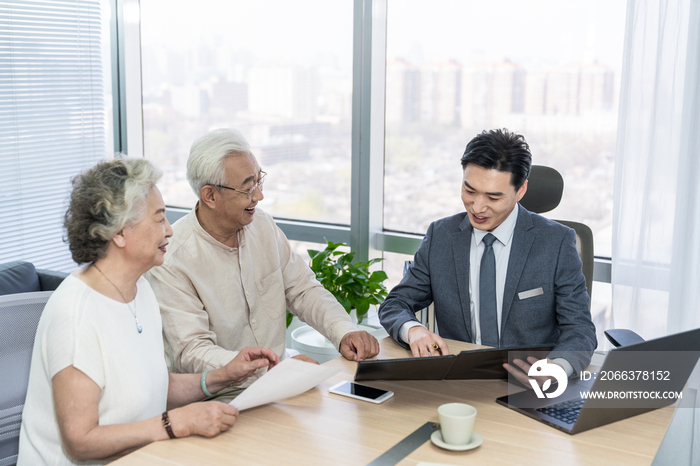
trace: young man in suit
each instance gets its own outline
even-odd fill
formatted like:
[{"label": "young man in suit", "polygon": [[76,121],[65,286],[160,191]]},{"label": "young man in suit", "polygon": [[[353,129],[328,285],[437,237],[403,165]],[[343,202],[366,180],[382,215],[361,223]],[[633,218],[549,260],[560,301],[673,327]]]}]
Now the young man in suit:
[{"label": "young man in suit", "polygon": [[[576,247],[576,236],[574,230],[524,209],[518,202],[526,192],[531,163],[529,146],[522,135],[499,129],[481,132],[468,143],[461,161],[463,171],[462,198],[466,212],[439,220],[431,224],[415,256],[413,265],[379,308],[380,322],[397,342],[410,349],[415,357],[450,353],[441,336],[427,330],[415,319],[415,312],[434,303],[437,326],[442,337],[491,346],[556,345],[549,357],[564,368],[569,377],[586,367],[597,344],[594,325],[590,316],[590,300]],[[506,364],[506,369],[528,386],[526,374],[530,366],[524,361],[517,361],[519,369]]]}]

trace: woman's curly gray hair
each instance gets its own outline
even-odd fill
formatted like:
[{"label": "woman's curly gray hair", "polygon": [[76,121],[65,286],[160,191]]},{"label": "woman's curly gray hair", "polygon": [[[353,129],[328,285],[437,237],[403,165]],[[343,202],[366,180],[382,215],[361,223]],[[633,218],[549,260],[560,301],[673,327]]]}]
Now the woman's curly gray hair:
[{"label": "woman's curly gray hair", "polygon": [[149,196],[162,172],[145,159],[116,158],[101,163],[74,178],[70,204],[63,223],[67,233],[67,240],[74,261],[79,264],[90,263],[105,256],[111,239],[126,226],[136,224],[145,216]]}]

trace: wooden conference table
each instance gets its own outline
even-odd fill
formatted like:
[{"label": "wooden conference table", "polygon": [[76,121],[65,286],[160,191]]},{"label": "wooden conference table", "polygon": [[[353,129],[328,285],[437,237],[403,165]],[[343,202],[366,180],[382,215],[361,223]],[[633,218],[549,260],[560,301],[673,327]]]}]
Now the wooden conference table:
[{"label": "wooden conference table", "polygon": [[[241,412],[233,428],[213,439],[193,437],[153,443],[112,463],[119,466],[144,465],[366,465],[428,421],[438,422],[437,406],[450,402],[466,402],[476,407],[478,412],[474,428],[484,439],[481,446],[471,451],[453,452],[441,449],[428,441],[401,461],[399,465],[415,465],[420,462],[485,465],[503,464],[638,465],[651,464],[672,416],[673,408],[661,409],[571,436],[496,403],[495,398],[509,393],[506,380],[450,381],[374,381],[365,384],[394,391],[396,395],[379,405],[327,393],[329,387],[342,380],[353,380],[356,364],[340,357],[325,364],[343,368],[340,373],[302,395]],[[377,358],[409,357],[410,353],[388,337],[380,341],[381,351]],[[448,340],[451,353],[480,347],[472,344]]]}]

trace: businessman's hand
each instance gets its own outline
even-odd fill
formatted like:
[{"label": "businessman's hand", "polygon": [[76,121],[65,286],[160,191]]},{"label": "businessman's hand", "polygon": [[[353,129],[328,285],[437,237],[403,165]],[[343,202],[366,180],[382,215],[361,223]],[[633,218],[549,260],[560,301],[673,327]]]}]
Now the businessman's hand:
[{"label": "businessman's hand", "polygon": [[424,357],[445,355],[449,355],[449,348],[442,338],[422,326],[413,326],[408,333],[409,345],[414,357]]},{"label": "businessman's hand", "polygon": [[[527,358],[527,362],[520,359],[513,359],[514,366],[504,362],[503,366],[514,378],[528,389],[532,390],[533,388],[529,381],[534,379],[541,388],[547,380],[557,381],[553,377],[545,376],[538,376],[532,377],[528,376],[531,365],[539,360],[535,357],[531,356]],[[556,364],[552,361],[548,359],[548,363]],[[560,364],[559,366],[563,368]]]}]

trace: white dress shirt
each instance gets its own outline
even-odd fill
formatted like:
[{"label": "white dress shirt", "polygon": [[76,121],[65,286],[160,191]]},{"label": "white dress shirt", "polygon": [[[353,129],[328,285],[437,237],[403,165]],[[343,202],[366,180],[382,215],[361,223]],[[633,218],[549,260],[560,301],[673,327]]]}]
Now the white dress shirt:
[{"label": "white dress shirt", "polygon": [[473,229],[470,245],[470,261],[469,286],[471,318],[471,332],[474,337],[474,343],[481,344],[480,319],[480,312],[479,308],[480,298],[479,293],[480,289],[479,282],[481,261],[485,248],[483,238],[490,233],[498,239],[493,244],[496,272],[496,307],[499,339],[500,339],[502,318],[503,298],[508,265],[514,229],[516,224],[519,206],[516,202],[515,207],[504,221],[491,232],[483,230]]}]

